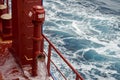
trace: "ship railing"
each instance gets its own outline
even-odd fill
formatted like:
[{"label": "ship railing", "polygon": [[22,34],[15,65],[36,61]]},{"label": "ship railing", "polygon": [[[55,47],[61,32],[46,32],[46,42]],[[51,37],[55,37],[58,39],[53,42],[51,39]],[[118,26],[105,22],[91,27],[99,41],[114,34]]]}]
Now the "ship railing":
[{"label": "ship railing", "polygon": [[[71,80],[83,80],[83,79],[79,73],[68,61],[63,55],[53,44],[45,35],[43,35],[44,41],[44,45],[46,41],[48,45],[47,46],[48,50],[47,48],[47,52],[46,50],[45,52],[47,56],[47,64],[48,74],[50,77],[51,75],[54,80],[60,80],[58,79],[61,75],[63,79],[61,80],[70,80],[72,79],[67,79],[69,78],[65,76],[60,69],[60,67],[59,69],[56,63],[55,65],[55,63],[51,58],[53,53],[57,54],[63,61],[63,63],[64,61],[66,65],[67,63],[67,67],[68,67],[72,70],[74,75],[75,75],[74,79]],[[56,78],[55,76],[57,75],[53,75],[52,71],[51,70],[53,69],[50,69],[54,67],[52,67],[53,65],[56,69],[54,73],[55,73],[57,70],[60,76]],[[62,61],[60,60],[59,60],[60,62]],[[69,76],[69,73],[68,74]]]}]

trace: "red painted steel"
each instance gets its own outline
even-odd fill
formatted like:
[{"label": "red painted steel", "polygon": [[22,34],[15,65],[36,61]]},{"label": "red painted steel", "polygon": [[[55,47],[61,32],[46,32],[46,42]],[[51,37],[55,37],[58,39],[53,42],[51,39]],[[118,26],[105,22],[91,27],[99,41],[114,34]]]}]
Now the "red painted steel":
[{"label": "red painted steel", "polygon": [[[7,13],[7,6],[3,4],[0,4],[0,16],[1,17],[2,14]],[[1,18],[0,18],[0,22],[1,22]]]},{"label": "red painted steel", "polygon": [[0,0],[0,4],[3,4],[4,0]]},{"label": "red painted steel", "polygon": [[[50,58],[52,57],[48,55],[50,55],[49,52],[47,57],[49,58],[47,64],[47,65],[51,63],[54,65],[58,72],[62,75],[65,80],[67,80],[67,79],[63,73],[61,71],[56,65]],[[50,65],[48,66],[47,67],[49,67],[49,69],[47,68],[48,70],[49,76],[52,76],[50,72],[50,67]],[[49,44],[49,46],[50,46],[50,45]]]},{"label": "red painted steel", "polygon": [[2,24],[2,39],[5,40],[11,40],[12,38],[12,21],[11,23],[12,18],[10,14],[3,14],[2,16],[1,14]]},{"label": "red painted steel", "polygon": [[0,74],[0,80],[3,80],[3,77],[1,73]]},{"label": "red painted steel", "polygon": [[42,26],[45,19],[45,12],[43,7],[41,6],[33,6],[33,17],[32,15],[33,19],[32,21],[34,25],[33,40],[33,57],[32,72],[32,76],[37,76],[37,56],[41,55],[42,53],[43,55],[43,50],[40,49],[43,49],[43,45],[40,45],[43,43],[42,30]]},{"label": "red painted steel", "polygon": [[9,2],[11,1],[7,0],[6,1],[7,9],[7,13],[9,13]]},{"label": "red painted steel", "polygon": [[[32,65],[32,76],[36,76],[37,74],[37,59],[36,61],[37,56],[43,54],[44,50],[44,40],[46,40],[49,44],[48,55],[48,59],[47,66],[49,75],[50,77],[50,63],[52,62],[65,79],[66,80],[67,80],[63,74],[51,59],[51,54],[52,49],[57,53],[72,70],[76,75],[76,80],[83,80],[83,79],[79,73],[73,67],[63,56],[49,40],[43,35],[42,30],[42,25],[44,20],[45,14],[43,7],[39,6],[35,6],[33,5],[42,5],[42,0],[12,0],[12,14],[13,20],[12,18],[13,28],[13,40],[12,47],[11,49],[13,54],[17,61],[20,65],[20,68],[22,65],[26,65],[28,64]],[[32,7],[33,6],[34,6],[33,8],[34,11],[32,11]]]},{"label": "red painted steel", "polygon": [[3,31],[4,34],[10,34],[11,30],[11,25],[12,27],[11,22],[11,15],[7,14],[3,14],[1,17],[2,21]]},{"label": "red painted steel", "polygon": [[[84,80],[78,72],[78,71],[74,69],[74,68],[64,57],[61,52],[57,50],[55,46],[49,41],[45,35],[43,35],[44,38],[49,44],[52,48],[53,50],[54,48],[54,50],[64,61],[72,70],[76,75],[76,80],[80,80],[78,79],[83,80]],[[50,56],[48,56],[48,60],[49,58]],[[49,51],[48,54],[49,55]],[[49,70],[49,72],[50,72],[50,71]]]},{"label": "red painted steel", "polygon": [[35,5],[39,5],[43,4],[41,2],[41,0],[12,0],[12,24],[13,30],[12,28],[13,32],[12,30],[13,36],[13,42],[12,49],[11,49],[13,54],[20,65],[24,65],[31,64],[32,66],[32,60],[33,54],[32,56],[33,52],[33,44],[32,46],[33,42],[32,38],[33,36],[33,27],[34,29],[32,22],[32,7]]},{"label": "red painted steel", "polygon": [[6,12],[7,11],[8,14],[10,9],[9,6],[10,4],[8,3],[12,0],[0,0],[3,2],[1,3],[7,6]]},{"label": "red painted steel", "polygon": [[51,46],[49,44],[48,53],[48,57],[49,55],[47,63],[48,75],[51,76],[50,73],[50,67],[51,55]]}]

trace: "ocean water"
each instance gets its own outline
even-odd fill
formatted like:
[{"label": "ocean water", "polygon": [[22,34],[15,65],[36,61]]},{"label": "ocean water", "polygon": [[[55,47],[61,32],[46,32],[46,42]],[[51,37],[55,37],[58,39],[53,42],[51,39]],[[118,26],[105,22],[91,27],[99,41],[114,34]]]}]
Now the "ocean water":
[{"label": "ocean water", "polygon": [[[54,43],[63,54],[72,64],[84,78],[86,80],[120,80],[120,0],[43,0],[43,2],[46,12],[46,20],[44,24],[44,32],[47,37]],[[65,72],[66,76],[71,76],[70,75],[71,73],[68,75],[68,71],[64,65],[62,65],[62,62],[55,62],[62,66],[60,68]],[[56,55],[52,58],[56,61],[58,61]],[[71,78],[67,80],[75,80]]]}]

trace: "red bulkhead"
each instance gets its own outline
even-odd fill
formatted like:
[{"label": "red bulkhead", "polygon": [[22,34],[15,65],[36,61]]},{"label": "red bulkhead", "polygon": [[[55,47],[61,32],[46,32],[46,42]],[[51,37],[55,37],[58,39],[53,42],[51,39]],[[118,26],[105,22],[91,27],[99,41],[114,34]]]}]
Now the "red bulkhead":
[{"label": "red bulkhead", "polygon": [[33,51],[33,38],[32,40],[33,34],[33,29],[34,27],[32,23],[32,13],[33,15],[32,10],[33,6],[38,5],[42,5],[42,0],[12,0],[12,26],[13,24],[12,28],[13,27],[12,31],[13,35],[13,44],[11,49],[14,56],[17,60],[20,65],[32,64],[32,59],[33,61],[32,57]]},{"label": "red bulkhead", "polygon": [[0,0],[0,4],[3,4],[4,0]]}]

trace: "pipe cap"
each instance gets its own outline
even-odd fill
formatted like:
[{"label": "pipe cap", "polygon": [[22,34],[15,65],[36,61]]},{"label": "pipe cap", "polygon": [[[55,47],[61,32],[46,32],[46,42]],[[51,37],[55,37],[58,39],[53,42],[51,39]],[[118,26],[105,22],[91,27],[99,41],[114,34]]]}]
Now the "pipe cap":
[{"label": "pipe cap", "polygon": [[3,14],[2,16],[1,14],[1,19],[8,20],[12,19],[11,15],[9,14]]}]

